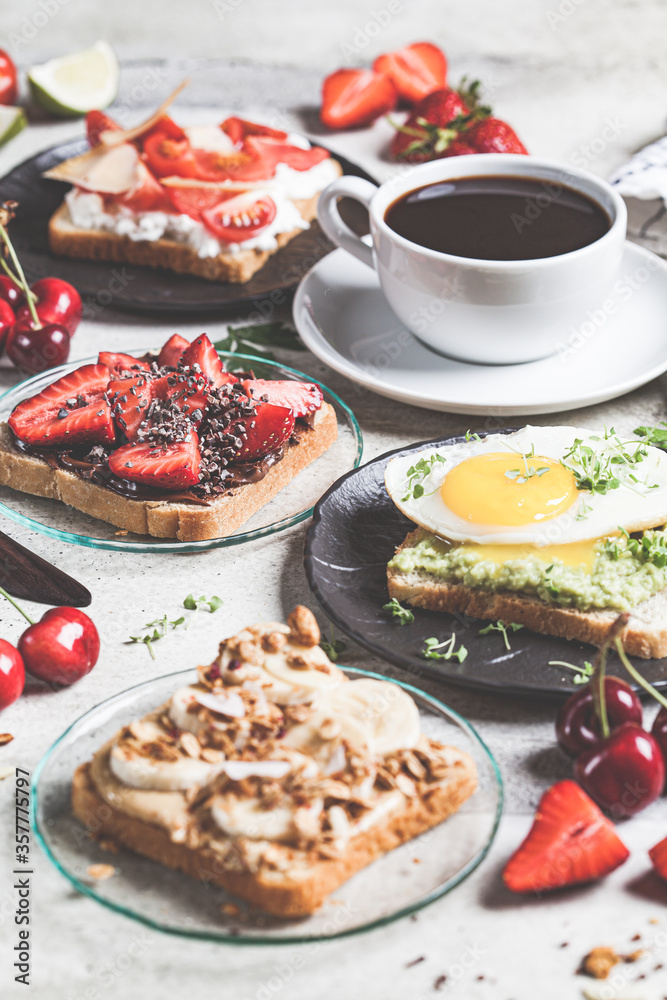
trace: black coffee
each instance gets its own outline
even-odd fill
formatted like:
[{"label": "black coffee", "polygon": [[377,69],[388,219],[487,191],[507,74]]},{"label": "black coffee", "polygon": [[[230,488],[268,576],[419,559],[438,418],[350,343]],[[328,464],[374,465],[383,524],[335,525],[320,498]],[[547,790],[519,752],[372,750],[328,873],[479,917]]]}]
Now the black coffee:
[{"label": "black coffee", "polygon": [[478,176],[454,179],[418,188],[396,199],[385,212],[385,220],[388,226],[401,236],[423,247],[463,257],[484,260],[527,260],[555,256],[570,252],[595,242],[609,230],[611,223],[609,216],[597,202],[570,187],[555,182],[514,176]]}]

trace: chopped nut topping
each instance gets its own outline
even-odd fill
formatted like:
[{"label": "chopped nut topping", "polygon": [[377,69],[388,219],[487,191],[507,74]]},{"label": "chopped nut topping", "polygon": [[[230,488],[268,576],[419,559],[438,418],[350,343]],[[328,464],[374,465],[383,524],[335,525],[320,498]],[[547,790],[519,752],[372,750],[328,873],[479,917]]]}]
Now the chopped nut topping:
[{"label": "chopped nut topping", "polygon": [[207,747],[201,750],[201,758],[207,762],[212,763],[217,763],[224,759],[223,753],[219,750]]},{"label": "chopped nut topping", "polygon": [[260,652],[256,645],[248,640],[245,640],[239,643],[237,651],[242,661],[255,665],[260,665],[262,662],[262,657]]},{"label": "chopped nut topping", "polygon": [[87,875],[91,878],[97,880],[105,880],[115,875],[116,873],[116,869],[113,865],[104,863],[90,865],[87,869]]},{"label": "chopped nut topping", "polygon": [[314,615],[309,609],[302,605],[297,605],[292,613],[288,616],[287,623],[290,628],[290,635],[295,642],[306,647],[313,647],[319,644],[321,637],[320,630]]},{"label": "chopped nut topping", "polygon": [[278,632],[274,632],[263,635],[262,639],[262,646],[265,651],[273,653],[280,651],[287,644],[287,637],[285,634]]},{"label": "chopped nut topping", "polygon": [[291,668],[298,669],[307,669],[309,666],[308,660],[300,654],[294,653],[290,653],[287,657],[287,663]]},{"label": "chopped nut topping", "polygon": [[14,739],[13,735],[9,733],[2,733],[0,736],[0,746],[6,745]]},{"label": "chopped nut topping", "polygon": [[320,724],[318,732],[322,740],[327,741],[335,739],[341,732],[341,724],[337,719],[327,718]]},{"label": "chopped nut topping", "polygon": [[313,710],[311,706],[307,704],[296,704],[294,705],[285,706],[284,711],[285,720],[289,723],[299,724],[305,722],[310,716]]},{"label": "chopped nut topping", "polygon": [[199,759],[202,751],[201,745],[195,736],[191,733],[186,731],[181,734],[179,739],[181,747],[188,756],[194,759]]},{"label": "chopped nut topping", "polygon": [[397,788],[407,797],[413,797],[416,793],[414,782],[403,773],[396,774],[395,780]]},{"label": "chopped nut topping", "polygon": [[403,755],[403,762],[404,766],[413,777],[419,781],[424,780],[427,775],[427,771],[423,764],[419,760],[416,756],[408,751]]},{"label": "chopped nut topping", "polygon": [[582,962],[582,971],[593,978],[598,979],[607,979],[612,968],[621,961],[621,956],[611,947],[600,946],[595,948],[585,956]]}]

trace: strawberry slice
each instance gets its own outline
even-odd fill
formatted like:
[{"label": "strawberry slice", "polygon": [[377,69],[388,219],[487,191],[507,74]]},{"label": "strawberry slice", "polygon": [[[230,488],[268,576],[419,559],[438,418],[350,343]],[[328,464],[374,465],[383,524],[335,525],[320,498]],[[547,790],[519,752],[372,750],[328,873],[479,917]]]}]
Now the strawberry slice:
[{"label": "strawberry slice", "polygon": [[102,111],[98,110],[91,110],[86,116],[86,131],[89,144],[92,147],[98,146],[101,142],[100,136],[104,131],[113,130],[118,130],[120,127],[116,122]]},{"label": "strawberry slice", "polygon": [[520,893],[541,892],[596,880],[612,872],[628,858],[629,852],[616,833],[613,823],[607,819],[585,792],[573,780],[562,780],[548,789],[540,800],[533,825],[526,838],[505,866],[503,878],[508,889]]},{"label": "strawberry slice", "polygon": [[439,47],[428,42],[415,43],[397,51],[381,55],[373,62],[373,71],[384,74],[392,80],[400,97],[409,104],[414,104],[433,91],[446,85],[447,65],[446,57]]},{"label": "strawberry slice", "polygon": [[81,444],[110,443],[116,436],[110,407],[105,397],[109,376],[108,368],[102,364],[83,366],[63,377],[34,396],[19,403],[7,420],[14,434],[22,441],[33,446],[70,448]]},{"label": "strawberry slice", "polygon": [[109,469],[117,476],[143,485],[154,486],[167,490],[188,487],[198,483],[201,460],[196,432],[192,431],[187,440],[166,445],[145,443],[124,445],[111,454],[109,460]]},{"label": "strawberry slice", "polygon": [[175,367],[179,364],[182,355],[189,345],[189,342],[183,337],[177,334],[173,334],[163,346],[160,351],[158,358],[158,363],[160,367],[166,366]]},{"label": "strawberry slice", "polygon": [[98,359],[98,363],[106,365],[111,375],[119,375],[123,372],[131,373],[140,370],[150,370],[150,365],[146,362],[140,360],[130,355],[122,353],[106,352],[99,352]]},{"label": "strawberry slice", "polygon": [[648,853],[654,868],[661,878],[667,881],[667,836],[651,848]]},{"label": "strawberry slice", "polygon": [[268,402],[264,402],[256,407],[254,415],[244,423],[245,433],[242,447],[235,457],[234,461],[248,461],[262,457],[282,447],[289,439],[294,429],[295,417],[291,408],[277,405]]},{"label": "strawberry slice", "polygon": [[210,381],[213,385],[218,386],[237,381],[235,377],[225,371],[224,366],[212,343],[206,334],[202,334],[189,344],[183,353],[181,363],[185,366],[198,365],[200,370]]},{"label": "strawberry slice", "polygon": [[139,427],[144,419],[149,405],[153,396],[153,381],[142,374],[138,373],[134,375],[128,374],[111,379],[108,384],[107,395],[116,423],[129,440],[136,438]]},{"label": "strawberry slice", "polygon": [[192,372],[187,375],[178,373],[162,376],[151,383],[152,399],[168,400],[174,403],[182,413],[189,417],[194,424],[198,426],[204,416],[207,398],[211,388],[209,380],[202,375]]},{"label": "strawberry slice", "polygon": [[315,384],[289,380],[269,380],[255,379],[243,381],[243,386],[251,397],[255,399],[261,399],[278,406],[291,408],[295,418],[302,418],[322,407],[323,395],[319,387]]},{"label": "strawberry slice", "polygon": [[221,123],[220,127],[230,138],[234,144],[241,144],[248,135],[258,136],[262,136],[281,141],[286,140],[288,135],[285,131],[274,129],[268,126],[262,125],[245,120],[235,116],[231,116]]},{"label": "strawberry slice", "polygon": [[341,69],[326,77],[323,84],[320,117],[324,125],[332,129],[341,129],[365,126],[395,107],[398,94],[393,81],[384,74],[362,69]]}]

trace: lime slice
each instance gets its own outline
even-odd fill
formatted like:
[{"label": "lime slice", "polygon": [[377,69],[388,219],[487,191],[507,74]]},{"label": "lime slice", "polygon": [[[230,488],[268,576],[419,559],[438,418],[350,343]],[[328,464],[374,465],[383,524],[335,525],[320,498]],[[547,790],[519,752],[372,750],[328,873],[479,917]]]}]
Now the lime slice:
[{"label": "lime slice", "polygon": [[4,145],[26,127],[27,121],[25,114],[22,108],[18,107],[0,105],[0,146]]},{"label": "lime slice", "polygon": [[107,42],[100,41],[90,48],[31,68],[27,74],[34,101],[48,112],[63,117],[83,115],[91,110],[106,108],[117,95],[119,70],[117,58]]}]

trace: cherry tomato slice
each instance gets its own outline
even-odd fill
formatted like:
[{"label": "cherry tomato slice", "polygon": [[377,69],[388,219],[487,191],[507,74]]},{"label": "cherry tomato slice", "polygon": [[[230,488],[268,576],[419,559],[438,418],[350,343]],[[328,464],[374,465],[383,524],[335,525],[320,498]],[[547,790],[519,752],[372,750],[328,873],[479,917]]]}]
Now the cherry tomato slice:
[{"label": "cherry tomato slice", "polygon": [[236,144],[241,144],[248,135],[264,136],[283,141],[287,139],[287,132],[279,130],[242,119],[235,116],[226,119],[219,127],[228,134],[232,141]]},{"label": "cherry tomato slice", "polygon": [[197,166],[193,151],[187,138],[181,139],[172,138],[162,131],[155,131],[146,137],[143,144],[145,158],[151,170],[157,177],[172,176],[195,177],[197,172]]},{"label": "cherry tomato slice", "polygon": [[268,195],[249,191],[225,200],[213,208],[202,212],[202,218],[205,224],[214,235],[223,242],[240,243],[252,237],[267,227],[276,216],[276,205]]},{"label": "cherry tomato slice", "polygon": [[174,208],[181,214],[185,214],[198,221],[202,221],[202,212],[213,208],[226,198],[220,190],[201,187],[164,187],[166,192]]}]

